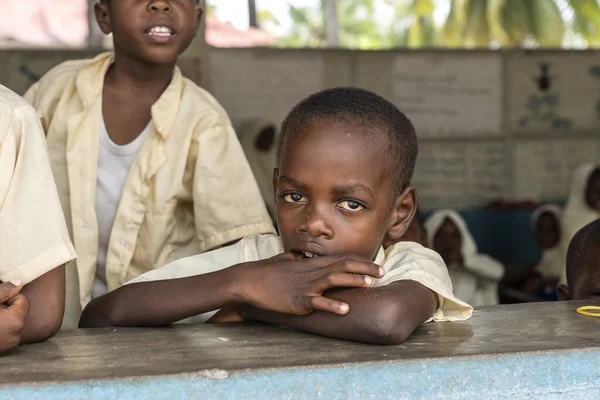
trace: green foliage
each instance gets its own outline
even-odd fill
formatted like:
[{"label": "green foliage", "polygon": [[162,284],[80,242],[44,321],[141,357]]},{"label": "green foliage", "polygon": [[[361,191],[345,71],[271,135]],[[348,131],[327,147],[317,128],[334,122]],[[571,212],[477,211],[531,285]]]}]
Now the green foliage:
[{"label": "green foliage", "polygon": [[[420,48],[434,47],[461,48],[519,47],[524,45],[557,48],[565,46],[565,32],[592,47],[600,46],[600,0],[337,0],[337,20],[327,21],[324,0],[320,7],[295,7],[289,4],[289,14],[293,24],[287,32],[278,38],[278,47],[323,47],[327,40],[327,25],[332,24],[337,27],[338,47],[356,49],[380,49],[397,47]],[[259,25],[267,29],[281,24],[268,10],[258,10]],[[436,8],[444,5],[450,10],[443,23],[435,19]],[[386,4],[391,13],[386,20],[380,19],[376,11]]]}]

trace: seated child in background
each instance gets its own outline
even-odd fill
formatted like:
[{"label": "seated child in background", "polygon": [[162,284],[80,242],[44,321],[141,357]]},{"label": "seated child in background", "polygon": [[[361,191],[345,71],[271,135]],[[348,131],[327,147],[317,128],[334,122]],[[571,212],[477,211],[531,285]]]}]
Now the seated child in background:
[{"label": "seated child in background", "polygon": [[96,19],[103,32],[113,34],[114,52],[102,54],[92,60],[68,61],[51,70],[27,92],[26,97],[36,108],[46,132],[52,167],[68,226],[79,256],[76,269],[67,270],[67,294],[64,328],[77,328],[82,309],[93,298],[119,287],[129,280],[177,259],[215,249],[249,235],[273,232],[273,225],[265,207],[255,180],[226,112],[210,94],[182,76],[176,65],[179,55],[184,52],[195,36],[203,11],[196,0],[162,1],[144,1],[100,0],[95,5]]},{"label": "seated child in background", "polygon": [[438,254],[415,243],[400,242],[384,251],[381,245],[385,237],[398,241],[405,233],[417,207],[415,189],[410,186],[417,154],[416,134],[409,119],[388,101],[370,92],[354,88],[336,88],[314,94],[295,106],[283,123],[274,178],[277,222],[281,237],[273,235],[251,236],[232,246],[180,260],[141,276],[119,289],[93,301],[83,311],[80,327],[105,326],[160,326],[196,316],[191,322],[249,320],[279,324],[330,337],[384,344],[403,342],[419,325],[432,319],[436,321],[463,320],[470,317],[473,308],[454,297],[446,266]]},{"label": "seated child in background", "polygon": [[51,171],[44,134],[35,110],[19,96],[0,85],[0,282],[0,323],[0,353],[23,343],[31,343],[44,340],[54,335],[60,327],[63,319],[65,288],[64,264],[75,259],[76,255],[70,240]]},{"label": "seated child in background", "polygon": [[447,265],[455,294],[458,298],[475,306],[494,305],[498,304],[498,283],[504,277],[505,269],[500,262],[484,254],[479,254],[476,244],[462,217],[454,210],[441,210],[432,214],[425,223],[430,247],[441,255]]},{"label": "seated child in background", "polygon": [[541,275],[544,281],[544,286],[549,287],[555,290],[561,277],[565,260],[563,249],[560,242],[562,235],[561,225],[562,215],[562,211],[559,206],[548,204],[537,208],[532,215],[531,221],[534,239],[542,250],[542,258],[534,270]]},{"label": "seated child in background", "polygon": [[567,283],[559,285],[558,292],[559,300],[573,300],[596,299],[600,298],[600,218],[585,226],[575,234],[569,245],[566,260],[566,279]]},{"label": "seated child in background", "polygon": [[[422,224],[422,218],[421,214],[417,208],[417,210],[406,232],[399,241],[406,241],[418,243],[425,247],[428,247],[427,238],[427,233],[425,229]],[[398,241],[391,240],[387,236],[383,245],[386,249],[396,243]]]},{"label": "seated child in background", "polygon": [[[589,163],[580,165],[575,171],[568,200],[563,214],[562,223],[563,235],[561,240],[561,244],[563,248],[563,254],[567,254],[567,247],[574,236],[581,228],[600,217],[600,164]],[[564,268],[561,280],[562,285],[566,283],[566,276]]]}]

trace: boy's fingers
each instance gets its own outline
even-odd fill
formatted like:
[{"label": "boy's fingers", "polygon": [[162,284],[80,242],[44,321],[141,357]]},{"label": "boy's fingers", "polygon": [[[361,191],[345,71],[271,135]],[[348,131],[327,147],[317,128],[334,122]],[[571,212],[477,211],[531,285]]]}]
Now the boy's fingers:
[{"label": "boy's fingers", "polygon": [[349,259],[345,259],[329,265],[332,271],[346,272],[346,273],[367,275],[375,278],[379,278],[383,277],[385,270],[380,266],[371,262],[367,262]]},{"label": "boy's fingers", "polygon": [[330,299],[325,297],[320,296],[312,297],[311,305],[314,310],[318,310],[322,311],[329,312],[340,315],[345,315],[349,312],[350,308],[348,304],[346,303]]},{"label": "boy's fingers", "polygon": [[0,303],[3,303],[14,297],[19,293],[23,286],[21,281],[11,281],[9,282],[5,282],[0,284]]},{"label": "boy's fingers", "polygon": [[339,287],[369,288],[373,285],[373,278],[364,275],[339,272],[332,272],[323,276],[318,280],[316,289],[319,294],[329,289]]},{"label": "boy's fingers", "polygon": [[25,296],[21,294],[17,294],[16,296],[6,301],[8,307],[5,311],[13,313],[17,318],[24,319],[27,315],[29,311],[30,305],[29,299]]}]

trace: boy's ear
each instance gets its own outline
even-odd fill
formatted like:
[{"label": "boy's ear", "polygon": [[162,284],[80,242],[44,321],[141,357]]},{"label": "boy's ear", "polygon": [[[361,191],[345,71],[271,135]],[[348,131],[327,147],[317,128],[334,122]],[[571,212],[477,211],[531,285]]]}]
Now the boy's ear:
[{"label": "boy's ear", "polygon": [[196,35],[197,35],[199,27],[201,26],[202,18],[203,17],[205,12],[203,7],[199,4],[198,4],[196,8],[196,24],[197,28],[196,31]]},{"label": "boy's ear", "polygon": [[109,8],[108,10],[109,5],[105,2],[96,2],[94,6],[94,10],[97,23],[103,33],[106,35],[110,34],[112,31],[110,21]]},{"label": "boy's ear", "polygon": [[566,301],[571,300],[571,295],[570,290],[568,286],[564,284],[560,284],[558,287],[557,292],[559,302],[560,301]]},{"label": "boy's ear", "polygon": [[416,189],[413,187],[408,187],[397,197],[391,215],[386,235],[388,241],[395,242],[399,240],[406,232],[412,220],[415,215],[418,202],[418,195]]}]

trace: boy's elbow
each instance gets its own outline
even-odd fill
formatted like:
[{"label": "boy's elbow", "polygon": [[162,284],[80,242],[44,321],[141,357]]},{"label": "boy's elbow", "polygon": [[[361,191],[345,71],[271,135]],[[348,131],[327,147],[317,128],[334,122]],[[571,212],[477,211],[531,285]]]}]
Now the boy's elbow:
[{"label": "boy's elbow", "polygon": [[29,344],[41,342],[50,339],[58,333],[61,327],[63,314],[61,313],[48,313],[48,314],[29,322],[22,333],[21,344]]},{"label": "boy's elbow", "polygon": [[79,324],[79,328],[96,328],[115,327],[123,325],[121,318],[118,305],[118,301],[113,301],[112,297],[117,293],[114,292],[112,293],[98,298],[91,301],[84,309],[80,318]]},{"label": "boy's elbow", "polygon": [[372,335],[376,344],[389,345],[396,345],[403,344],[410,336],[416,327],[412,326],[410,323],[410,319],[404,315],[404,307],[396,305],[390,305],[383,307],[375,314],[376,322],[372,324],[373,330]]}]

